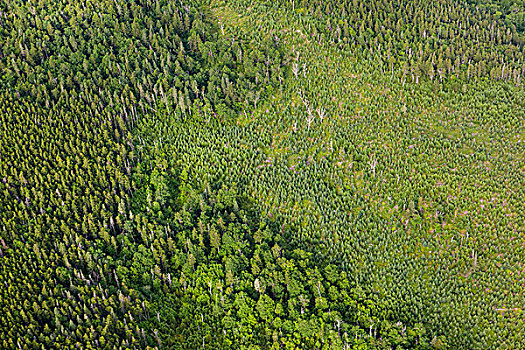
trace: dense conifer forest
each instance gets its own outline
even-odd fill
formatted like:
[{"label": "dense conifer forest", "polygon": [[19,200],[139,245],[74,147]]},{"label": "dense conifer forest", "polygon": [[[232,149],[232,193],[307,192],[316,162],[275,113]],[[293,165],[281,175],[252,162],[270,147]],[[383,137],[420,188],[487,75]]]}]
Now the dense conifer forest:
[{"label": "dense conifer forest", "polygon": [[525,349],[525,3],[521,0],[231,0],[5,0],[0,2],[0,349]]}]

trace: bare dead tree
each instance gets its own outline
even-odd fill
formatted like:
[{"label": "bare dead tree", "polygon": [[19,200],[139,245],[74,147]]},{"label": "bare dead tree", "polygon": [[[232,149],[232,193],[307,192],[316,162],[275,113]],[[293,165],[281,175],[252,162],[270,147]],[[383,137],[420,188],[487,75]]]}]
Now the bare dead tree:
[{"label": "bare dead tree", "polygon": [[308,115],[307,118],[307,122],[308,130],[310,129],[311,123],[315,120],[315,116],[314,116],[312,107],[308,105],[306,108],[307,108]]},{"label": "bare dead tree", "polygon": [[375,177],[376,165],[377,167],[378,163],[374,155],[373,158],[370,159],[369,163],[368,163],[373,174],[373,177]]},{"label": "bare dead tree", "polygon": [[260,97],[260,92],[258,91],[255,96],[254,99],[254,108],[257,109],[257,103]]},{"label": "bare dead tree", "polygon": [[292,65],[292,72],[297,80],[298,77],[299,69],[299,68],[298,64],[294,62]]},{"label": "bare dead tree", "polygon": [[326,112],[324,108],[320,107],[317,108],[317,113],[321,121],[322,124],[324,118],[326,114],[324,113]]},{"label": "bare dead tree", "polygon": [[312,123],[315,119],[315,117],[313,113],[313,109],[310,104],[308,100],[302,91],[303,90],[299,90],[298,94],[306,108],[308,114],[306,119],[308,130],[309,130]]}]

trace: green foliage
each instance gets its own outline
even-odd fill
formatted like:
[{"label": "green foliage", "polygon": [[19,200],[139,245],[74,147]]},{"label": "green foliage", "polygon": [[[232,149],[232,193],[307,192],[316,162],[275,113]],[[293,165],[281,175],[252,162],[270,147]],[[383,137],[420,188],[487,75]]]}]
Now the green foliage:
[{"label": "green foliage", "polygon": [[400,1],[236,0],[28,1],[13,0],[0,2],[0,349],[200,349],[521,349],[525,343],[524,309],[525,207],[525,116],[523,82],[524,25],[522,1]]},{"label": "green foliage", "polygon": [[0,86],[19,95],[26,96],[46,107],[55,105],[66,106],[73,100],[80,99],[93,110],[101,111],[109,107],[118,111],[127,122],[147,112],[177,113],[182,119],[194,114],[207,121],[214,115],[227,119],[242,109],[249,109],[258,102],[253,100],[267,94],[266,89],[277,83],[284,70],[283,54],[276,42],[254,43],[252,38],[243,32],[221,33],[207,6],[201,6],[197,1],[183,6],[180,2],[163,0],[157,1],[87,1],[73,2],[62,0],[49,7],[44,0],[32,4],[22,1],[1,2],[0,9],[6,16],[2,17],[0,71],[5,78],[0,81]]},{"label": "green foliage", "polygon": [[[156,329],[163,345],[169,348],[222,348],[259,349],[288,347],[293,349],[314,348],[328,348],[381,346],[402,344],[407,348],[425,344],[418,329],[409,329],[400,322],[394,323],[380,301],[366,298],[361,290],[353,286],[347,275],[330,264],[324,268],[315,263],[311,254],[299,249],[291,251],[278,232],[259,218],[256,212],[234,204],[243,201],[234,188],[223,187],[219,190],[187,197],[182,210],[165,216],[165,220],[160,221],[152,214],[143,223],[157,231],[166,232],[167,239],[156,240],[152,245],[153,256],[161,257],[154,268],[150,251],[141,244],[132,248],[136,252],[133,260],[117,260],[117,266],[130,266],[131,276],[141,276],[145,270],[153,269],[152,275],[154,280],[130,278],[121,280],[135,289],[151,291],[151,308],[153,315],[143,325],[149,329]],[[246,212],[244,220],[239,218],[241,212]],[[173,253],[178,259],[168,259]]]}]

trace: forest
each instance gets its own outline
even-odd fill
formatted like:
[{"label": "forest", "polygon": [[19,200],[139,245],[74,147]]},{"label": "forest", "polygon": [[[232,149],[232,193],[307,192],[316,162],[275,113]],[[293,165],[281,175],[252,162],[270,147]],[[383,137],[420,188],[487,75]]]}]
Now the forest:
[{"label": "forest", "polygon": [[346,350],[389,349],[525,349],[525,2],[521,0],[57,0],[5,0],[0,2],[0,349],[288,349]]}]

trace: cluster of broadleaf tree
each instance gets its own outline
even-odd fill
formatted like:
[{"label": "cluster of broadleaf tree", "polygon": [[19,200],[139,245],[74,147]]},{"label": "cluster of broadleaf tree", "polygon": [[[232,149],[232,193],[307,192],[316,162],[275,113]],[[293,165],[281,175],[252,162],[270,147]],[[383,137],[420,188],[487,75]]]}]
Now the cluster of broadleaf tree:
[{"label": "cluster of broadleaf tree", "polygon": [[524,341],[523,306],[525,117],[523,83],[523,30],[518,6],[501,2],[347,1],[176,1],[168,0],[28,2],[13,0],[0,3],[0,305],[0,344],[5,349],[61,348],[221,348],[266,349],[519,348]]}]

